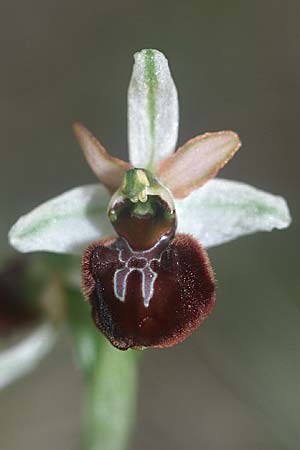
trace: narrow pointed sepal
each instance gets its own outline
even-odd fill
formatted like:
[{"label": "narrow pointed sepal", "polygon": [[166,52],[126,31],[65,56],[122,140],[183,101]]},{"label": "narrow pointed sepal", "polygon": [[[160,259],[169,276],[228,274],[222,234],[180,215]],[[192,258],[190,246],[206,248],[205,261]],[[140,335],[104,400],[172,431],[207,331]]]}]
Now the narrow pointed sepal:
[{"label": "narrow pointed sepal", "polygon": [[75,122],[73,125],[73,130],[88,163],[92,170],[102,183],[109,191],[111,193],[115,192],[120,185],[124,176],[125,172],[131,168],[130,164],[124,161],[110,155],[92,133],[79,122]]},{"label": "narrow pointed sepal", "polygon": [[168,62],[164,55],[159,51],[152,49],[144,49],[134,55],[135,61],[128,92],[128,129],[129,151],[130,161],[135,167],[146,168],[154,172],[159,162],[171,154],[175,149],[178,134],[179,114],[177,91],[169,69]]},{"label": "narrow pointed sepal", "polygon": [[155,255],[155,248],[152,254],[139,256],[128,253],[128,247],[121,238],[101,241],[88,247],[83,258],[83,290],[92,307],[92,314],[96,325],[111,342],[114,346],[122,350],[130,348],[141,349],[149,347],[169,347],[181,342],[193,332],[207,317],[215,304],[215,289],[214,276],[206,253],[195,238],[182,234],[176,236],[165,248],[161,253]]},{"label": "narrow pointed sepal", "polygon": [[211,178],[215,176],[220,169],[232,158],[241,145],[238,135],[234,132],[230,131],[221,131],[219,132],[209,132],[198,136],[188,141],[172,155],[161,162],[158,168],[157,174],[160,179],[171,191],[175,198],[183,198],[189,195],[193,191],[201,186]]}]

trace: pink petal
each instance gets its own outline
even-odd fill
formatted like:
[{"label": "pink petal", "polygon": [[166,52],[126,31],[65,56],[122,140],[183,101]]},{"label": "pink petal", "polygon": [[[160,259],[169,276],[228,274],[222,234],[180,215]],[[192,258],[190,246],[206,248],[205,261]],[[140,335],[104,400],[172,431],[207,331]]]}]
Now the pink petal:
[{"label": "pink petal", "polygon": [[211,132],[200,135],[190,140],[181,147],[172,155],[161,162],[158,168],[157,174],[160,179],[172,192],[175,198],[184,198],[194,190],[200,187],[211,178],[215,176],[220,169],[228,162],[240,147],[241,143],[237,134],[231,131],[221,131],[219,132]]},{"label": "pink petal", "polygon": [[76,137],[81,147],[85,157],[89,165],[95,174],[111,193],[115,192],[121,184],[124,175],[132,166],[128,163],[117,158],[112,157],[99,142],[80,122],[73,123],[73,129]]}]

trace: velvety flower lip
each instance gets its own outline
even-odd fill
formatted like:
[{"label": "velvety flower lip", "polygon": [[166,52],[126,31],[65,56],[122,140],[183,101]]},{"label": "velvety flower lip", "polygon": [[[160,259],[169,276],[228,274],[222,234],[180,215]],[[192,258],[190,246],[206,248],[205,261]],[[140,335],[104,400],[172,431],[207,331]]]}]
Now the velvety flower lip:
[{"label": "velvety flower lip", "polygon": [[178,234],[163,251],[160,262],[159,267],[154,268],[157,276],[149,304],[145,304],[142,292],[140,272],[136,270],[132,271],[126,287],[127,293],[126,300],[121,301],[116,298],[113,287],[113,278],[120,263],[115,239],[107,239],[90,245],[85,253],[83,264],[83,290],[92,307],[92,316],[97,327],[103,332],[113,345],[121,350],[125,350],[129,348],[142,349],[149,347],[163,348],[172,346],[182,341],[201,325],[213,309],[215,302],[215,292],[214,277],[207,254],[196,240],[186,235]]},{"label": "velvety flower lip", "polygon": [[[79,122],[74,123],[74,132],[90,167],[100,180],[100,184],[77,187],[45,203],[19,219],[10,231],[9,238],[12,245],[21,252],[44,251],[79,254],[90,243],[83,260],[83,288],[92,308],[95,323],[114,345],[121,349],[168,346],[181,341],[200,324],[212,309],[215,300],[213,273],[204,249],[256,231],[268,231],[287,227],[291,220],[288,208],[284,199],[236,181],[213,179],[221,168],[232,158],[241,145],[238,135],[232,131],[207,132],[188,141],[174,152],[177,142],[179,118],[178,95],[166,58],[158,50],[146,49],[135,54],[135,61],[128,91],[128,123],[129,163],[111,156],[94,136]],[[177,317],[178,308],[172,308],[172,299],[185,307]],[[160,253],[156,254],[156,244],[159,244]]]}]

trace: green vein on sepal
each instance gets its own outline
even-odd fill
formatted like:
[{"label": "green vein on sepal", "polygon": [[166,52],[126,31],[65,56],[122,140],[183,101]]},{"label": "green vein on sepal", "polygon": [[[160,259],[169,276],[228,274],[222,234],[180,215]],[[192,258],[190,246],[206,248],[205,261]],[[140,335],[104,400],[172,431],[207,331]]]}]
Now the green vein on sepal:
[{"label": "green vein on sepal", "polygon": [[283,221],[286,221],[286,215],[280,214],[283,213],[279,209],[275,207],[269,206],[263,203],[253,202],[238,203],[228,202],[224,203],[220,202],[209,202],[211,201],[205,202],[205,205],[200,205],[206,207],[204,208],[209,208],[213,209],[218,207],[225,208],[228,212],[228,209],[237,210],[248,211],[260,216],[267,215],[272,215],[279,218]]},{"label": "green vein on sepal", "polygon": [[178,217],[178,231],[194,235],[206,248],[224,243],[241,236],[251,234],[260,231],[270,231],[274,229],[283,229],[289,226],[291,218],[288,206],[284,198],[277,196],[240,182],[220,179],[214,179],[192,193],[184,199],[175,201]]},{"label": "green vein on sepal", "polygon": [[41,219],[38,224],[34,224],[30,227],[26,228],[21,232],[16,232],[14,227],[11,229],[10,236],[20,239],[25,238],[30,235],[33,235],[38,233],[49,225],[55,222],[53,221],[59,220],[77,218],[84,217],[87,215],[95,215],[102,214],[106,212],[106,208],[92,207],[94,208],[88,208],[84,210],[74,213],[70,213],[54,215]]},{"label": "green vein on sepal", "polygon": [[153,49],[147,49],[145,52],[145,81],[148,87],[148,92],[147,96],[148,104],[148,110],[150,122],[149,127],[150,127],[151,145],[150,156],[148,166],[148,170],[153,170],[154,159],[155,151],[155,126],[156,104],[156,94],[158,83],[156,72],[155,61],[155,55]]}]

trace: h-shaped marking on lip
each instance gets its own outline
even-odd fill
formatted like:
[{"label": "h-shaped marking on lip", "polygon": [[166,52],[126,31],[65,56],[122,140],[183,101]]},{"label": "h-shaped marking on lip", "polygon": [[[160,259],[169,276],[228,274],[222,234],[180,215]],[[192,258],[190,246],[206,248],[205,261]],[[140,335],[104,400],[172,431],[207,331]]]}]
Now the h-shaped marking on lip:
[{"label": "h-shaped marking on lip", "polygon": [[160,243],[155,244],[151,249],[142,251],[136,251],[132,250],[127,241],[123,240],[117,245],[116,249],[119,251],[118,257],[120,262],[125,265],[121,268],[116,270],[114,277],[114,291],[115,295],[120,301],[124,302],[125,300],[127,285],[127,281],[129,274],[133,271],[139,271],[142,276],[142,294],[144,306],[147,308],[149,305],[154,292],[154,284],[158,274],[152,269],[151,264],[152,261],[160,261],[160,254],[159,258],[149,257],[159,244]]}]

